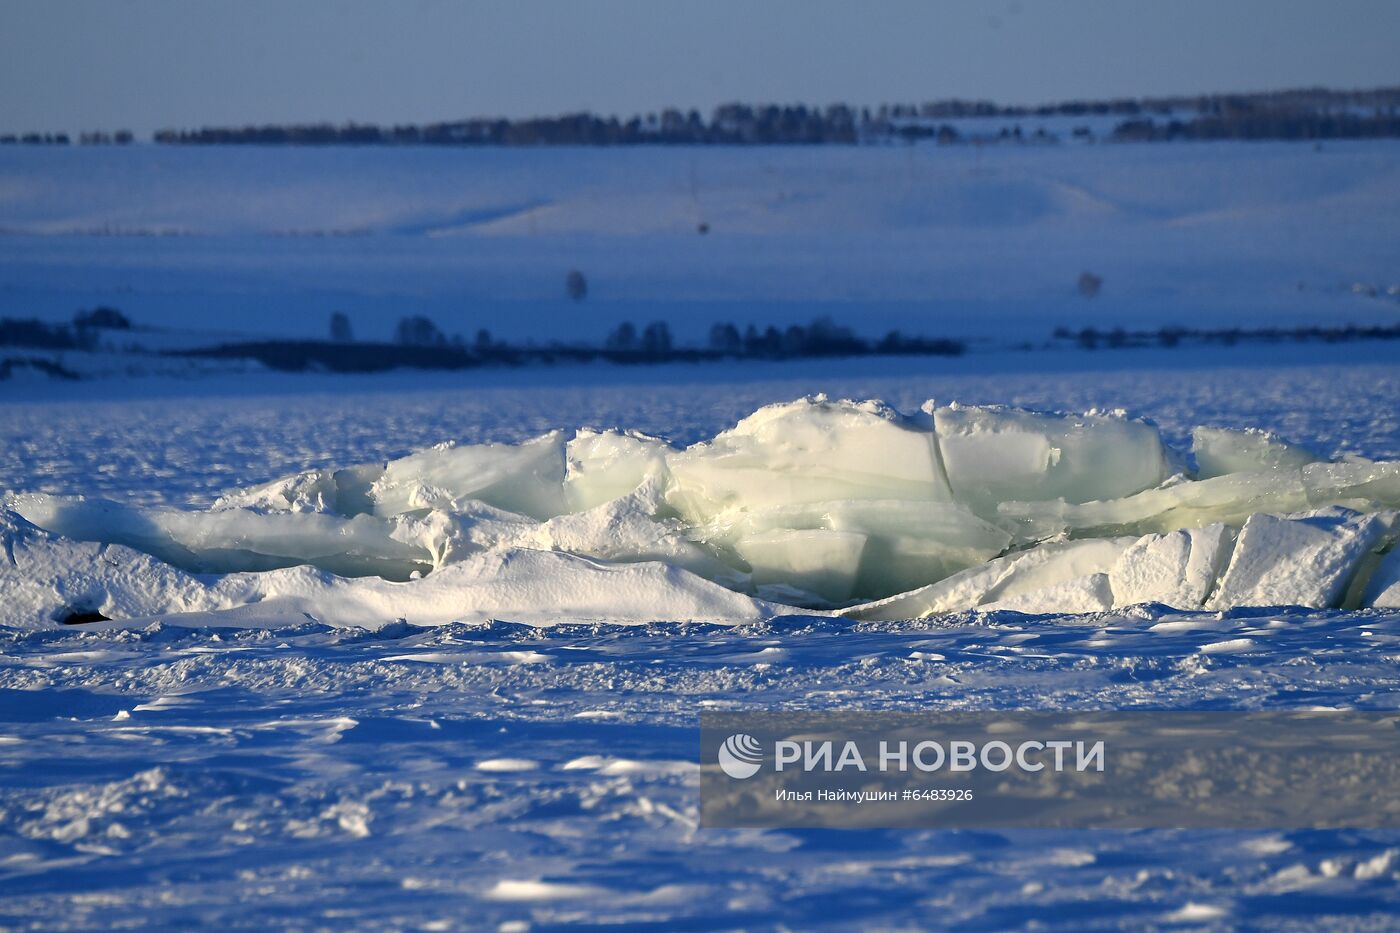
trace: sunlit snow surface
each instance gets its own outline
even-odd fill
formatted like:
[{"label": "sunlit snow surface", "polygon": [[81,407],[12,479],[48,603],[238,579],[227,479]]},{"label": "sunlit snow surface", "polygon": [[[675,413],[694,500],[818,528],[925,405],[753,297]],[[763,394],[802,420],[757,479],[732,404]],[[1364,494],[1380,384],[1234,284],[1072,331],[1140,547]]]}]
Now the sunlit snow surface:
[{"label": "sunlit snow surface", "polygon": [[[1225,616],[1132,610],[1095,617],[968,615],[910,623],[784,617],[758,626],[524,627],[506,623],[340,630],[291,618],[274,630],[189,629],[6,631],[0,644],[0,922],[18,926],[195,925],[264,927],[292,915],[304,926],[423,927],[640,923],[658,928],[966,925],[970,927],[1283,924],[1386,928],[1399,905],[1400,834],[1376,832],[749,832],[697,830],[696,715],[705,708],[1395,708],[1400,671],[1400,612],[1238,612]],[[247,385],[199,399],[76,400],[0,406],[4,482],[13,490],[90,491],[121,500],[140,490],[148,502],[208,504],[220,489],[319,464],[395,456],[440,440],[517,440],[561,424],[620,424],[697,441],[765,403],[813,392],[884,399],[910,410],[929,397],[1066,409],[1121,406],[1156,420],[1176,443],[1196,424],[1267,427],[1321,452],[1394,458],[1400,449],[1400,378],[1390,365],[1343,366],[1329,365],[1025,374],[949,372],[938,362],[891,373],[853,367],[835,379],[813,366],[713,375],[684,369],[625,375],[625,383],[562,371],[408,392],[392,379],[288,382],[288,395],[255,395]]]}]

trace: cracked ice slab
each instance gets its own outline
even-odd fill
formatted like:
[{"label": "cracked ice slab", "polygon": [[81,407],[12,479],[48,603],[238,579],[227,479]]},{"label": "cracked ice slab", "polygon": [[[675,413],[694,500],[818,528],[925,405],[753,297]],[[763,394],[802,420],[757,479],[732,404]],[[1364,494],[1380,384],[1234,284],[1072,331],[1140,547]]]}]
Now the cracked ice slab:
[{"label": "cracked ice slab", "polygon": [[1395,521],[1395,513],[1362,515],[1339,507],[1293,516],[1253,515],[1244,523],[1229,564],[1207,606],[1218,611],[1242,606],[1293,605],[1318,608],[1338,606],[1363,556],[1384,543]]}]

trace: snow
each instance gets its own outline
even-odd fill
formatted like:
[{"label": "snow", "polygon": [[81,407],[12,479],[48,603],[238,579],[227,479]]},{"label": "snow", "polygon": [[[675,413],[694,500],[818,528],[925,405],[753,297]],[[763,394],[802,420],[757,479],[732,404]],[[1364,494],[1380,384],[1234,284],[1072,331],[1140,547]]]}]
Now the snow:
[{"label": "snow", "polygon": [[[185,570],[130,547],[56,537],[6,512],[0,522],[0,926],[66,929],[119,926],[556,929],[571,925],[668,929],[1248,927],[1389,929],[1400,906],[1395,831],[719,831],[698,829],[696,714],[705,709],[1395,709],[1400,692],[1400,552],[1373,535],[1400,483],[1400,377],[1389,344],[1241,346],[971,353],[964,357],[332,376],[244,372],[198,379],[118,376],[93,383],[11,382],[0,388],[0,488],[58,515],[82,494],[104,535],[139,516],[186,536],[159,539],[175,559],[214,561],[200,528],[233,535],[218,571]],[[664,318],[699,340],[713,318],[788,323],[823,313],[872,329],[1042,336],[1054,324],[1394,322],[1394,302],[1352,293],[1349,282],[1392,282],[1398,218],[1393,142],[1325,145],[1099,146],[1059,150],[511,151],[114,150],[0,151],[0,226],[0,313],[60,317],[112,297],[141,319],[175,324],[196,307],[258,330],[319,333],[330,310],[347,309],[363,337],[386,333],[397,315],[422,311],[467,334],[485,323],[501,336],[597,336],[620,319]],[[995,411],[1096,412],[1109,426],[1156,426],[1168,475],[1151,480],[1152,436],[1117,463],[1146,465],[1132,487],[1083,498],[1083,482],[1032,471],[1012,502],[980,515],[939,491],[938,461],[914,455],[932,435],[927,400]],[[803,481],[834,461],[820,431],[785,450],[785,435],[733,442],[789,466],[730,484],[717,513],[694,525],[667,503],[666,464],[766,407],[817,394],[887,402],[828,417],[862,427],[882,469],[854,485],[865,498],[828,498],[820,484],[851,486],[846,468]],[[833,613],[794,606],[791,586],[742,580],[738,540],[809,532],[808,542],[867,539],[851,589],[896,595]],[[361,560],[354,578],[303,566],[252,571],[247,544],[277,548],[272,519],[321,551],[359,516],[391,529],[371,540],[412,561]],[[806,582],[812,606],[837,601],[851,565],[834,546],[816,573],[778,540],[769,579]],[[488,461],[559,429],[547,466],[476,485],[457,456]],[[430,484],[406,469],[384,493],[437,506],[381,515],[371,492],[386,465],[447,443]],[[1235,530],[1254,523],[1235,578],[1253,594],[1336,605],[1203,608],[1234,565]],[[1079,425],[1035,417],[1016,449],[1069,449]],[[570,267],[589,274],[590,300],[577,306],[556,295]],[[105,224],[114,232],[182,228],[201,236],[144,237],[63,233]],[[118,621],[59,627],[53,613],[101,608]],[[1106,276],[1099,300],[1078,299],[1072,281],[1084,267]],[[712,234],[695,235],[691,164]],[[951,557],[907,549],[934,540],[971,542]],[[267,229],[366,231],[345,237],[267,236]],[[743,512],[755,489],[787,499]],[[898,578],[877,575],[902,553]]]},{"label": "snow", "polygon": [[764,604],[662,563],[606,565],[561,552],[523,548],[479,553],[446,565],[425,578],[401,583],[374,577],[347,579],[305,565],[267,572],[195,576],[123,546],[77,542],[53,536],[6,512],[0,512],[0,534],[9,562],[0,566],[0,585],[9,596],[0,610],[0,624],[21,628],[58,625],[75,613],[94,611],[135,624],[155,616],[192,625],[275,625],[288,618],[327,619],[335,624],[376,628],[398,621],[427,625],[508,615],[520,621],[552,624],[561,617],[640,623],[654,619],[660,606],[670,618],[735,623],[772,615]]},{"label": "snow", "polygon": [[583,511],[626,495],[641,486],[648,475],[660,473],[665,457],[672,449],[665,441],[636,432],[580,430],[566,445],[566,503],[569,511]]},{"label": "snow", "polygon": [[1125,550],[1135,542],[1135,538],[1121,537],[1068,542],[1054,542],[1014,553],[962,571],[942,581],[909,592],[846,610],[845,614],[860,619],[888,620],[931,617],[980,607],[1003,608],[1031,611],[1041,593],[1056,606],[1086,607],[1047,611],[1089,612],[1110,606],[1113,599],[1101,600],[1107,589],[1106,582],[1091,578],[1107,574]]},{"label": "snow", "polygon": [[[500,339],[600,339],[621,321],[667,320],[681,339],[701,342],[716,320],[784,327],[824,314],[876,337],[887,331],[1043,340],[1055,326],[1279,326],[1395,321],[1393,245],[1400,236],[1395,140],[1328,141],[1322,149],[1290,143],[1059,146],[701,147],[464,149],[360,147],[4,147],[0,166],[0,314],[68,319],[76,308],[114,302],[141,323],[188,328],[191,307],[223,330],[322,337],[332,311],[346,312],[360,338],[387,338],[401,315],[422,313],[469,340],[484,325]],[[573,268],[586,274],[590,297],[580,304],[566,298],[563,277]],[[1104,278],[1104,292],[1092,302],[1077,295],[1075,280],[1086,269]],[[1356,282],[1375,287],[1380,298],[1352,292]]]},{"label": "snow", "polygon": [[1113,594],[1107,573],[1098,572],[1039,586],[1030,591],[994,600],[979,607],[988,612],[1011,611],[1033,614],[1063,614],[1092,613],[1108,610],[1113,604]]},{"label": "snow", "polygon": [[1363,556],[1385,544],[1396,518],[1395,512],[1361,516],[1344,509],[1333,508],[1291,517],[1253,515],[1245,522],[1224,575],[1208,605],[1213,609],[1228,609],[1243,605],[1293,605],[1321,607],[1338,605]]},{"label": "snow", "polygon": [[1206,526],[1143,536],[1121,554],[1109,573],[1113,599],[1119,605],[1154,603],[1185,609],[1200,608],[1214,591],[1217,580],[1224,571],[1235,544],[1236,530],[1222,523],[1214,523]]},{"label": "snow", "polygon": [[1378,608],[1400,608],[1400,550],[1393,549],[1381,559],[1371,575],[1364,600],[1365,604]]},{"label": "snow", "polygon": [[[1167,916],[1189,902],[1231,905],[1231,923],[1344,925],[1362,914],[1383,921],[1396,906],[1395,832],[1352,830],[1241,832],[906,831],[762,832],[696,830],[695,709],[742,702],[765,708],[869,709],[1144,708],[1394,706],[1400,621],[1394,613],[1331,613],[1219,617],[1211,630],[1149,630],[1172,614],[1102,614],[1093,620],[1008,614],[883,624],[805,617],[731,628],[696,625],[519,627],[503,623],[340,630],[304,621],[266,630],[171,627],[6,633],[0,679],[7,765],[3,826],[5,917],[54,927],[130,923],[275,925],[289,914],[332,912],[338,926],[418,928],[437,921],[546,926],[573,922],[860,928],[927,924],[930,913],[967,926],[1078,929]],[[734,656],[771,648],[784,650],[762,671]],[[155,710],[134,709],[175,690],[188,702]],[[1207,650],[1239,638],[1255,642],[1248,652]],[[522,652],[548,656],[550,663],[518,664]],[[1295,901],[1286,893],[1305,883],[1312,896]],[[402,660],[404,655],[437,655],[435,664]]]}]

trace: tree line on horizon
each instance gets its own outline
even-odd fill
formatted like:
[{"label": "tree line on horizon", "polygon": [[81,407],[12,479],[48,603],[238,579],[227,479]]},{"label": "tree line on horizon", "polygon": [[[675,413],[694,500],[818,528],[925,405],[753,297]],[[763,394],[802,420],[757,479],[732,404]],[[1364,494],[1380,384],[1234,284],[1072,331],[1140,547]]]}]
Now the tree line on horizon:
[{"label": "tree line on horizon", "polygon": [[[671,109],[625,120],[588,113],[518,120],[496,118],[385,127],[369,124],[225,127],[158,131],[153,140],[165,144],[549,146],[851,144],[928,138],[947,145],[965,140],[948,119],[1122,116],[1108,138],[1119,141],[1160,141],[1178,139],[1316,139],[1400,136],[1400,87],[1364,91],[1296,90],[1271,92],[1095,101],[1077,100],[1033,107],[998,105],[992,102],[951,100],[860,109],[842,103],[824,107],[733,104],[718,106],[707,121],[698,111]],[[1054,141],[1043,129],[1023,137],[1019,125],[1014,132],[1004,129],[995,139],[1011,142]],[[1075,137],[1093,136],[1088,126],[1074,128]]]},{"label": "tree line on horizon", "polygon": [[[1251,93],[1069,101],[1036,106],[1006,106],[987,101],[948,100],[858,108],[843,103],[827,106],[726,104],[716,108],[707,119],[697,110],[670,109],[624,119],[587,112],[525,119],[487,118],[388,126],[364,123],[324,123],[158,130],[151,141],[169,145],[376,145],[549,146],[850,144],[931,138],[943,144],[966,141],[949,120],[972,118],[1122,117],[1107,138],[1120,141],[1163,141],[1179,139],[1316,139],[1400,136],[1400,86],[1367,90],[1339,91],[1320,88]],[[67,145],[74,141],[65,133],[0,134],[0,144]],[[83,145],[126,144],[135,140],[132,132],[122,131],[81,133],[76,141]],[[1053,138],[1043,132],[1030,137],[1003,131],[1000,140],[1043,142]],[[1075,137],[1094,136],[1087,126],[1074,128]]]}]

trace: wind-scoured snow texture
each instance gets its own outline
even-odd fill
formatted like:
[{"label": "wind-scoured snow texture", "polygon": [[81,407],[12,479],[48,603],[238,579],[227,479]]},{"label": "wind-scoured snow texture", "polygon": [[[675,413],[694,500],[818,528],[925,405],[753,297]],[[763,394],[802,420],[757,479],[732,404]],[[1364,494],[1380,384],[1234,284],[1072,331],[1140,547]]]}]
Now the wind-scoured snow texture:
[{"label": "wind-scoured snow texture", "polygon": [[519,444],[440,445],[382,464],[326,467],[227,494],[208,511],[139,508],[100,500],[32,494],[10,496],[4,532],[12,559],[5,573],[16,580],[0,621],[16,625],[51,624],[94,612],[112,619],[220,611],[229,622],[261,622],[294,615],[367,626],[405,619],[418,624],[501,617],[544,624],[570,619],[751,621],[791,607],[842,609],[859,619],[905,618],[973,609],[1087,614],[1149,601],[1183,609],[1285,604],[1325,608],[1393,598],[1385,588],[1400,496],[1400,462],[1326,462],[1263,432],[1197,429],[1192,452],[1205,478],[1195,479],[1152,424],[1115,411],[1070,415],[928,402],[912,417],[877,402],[834,401],[816,396],[760,409],[711,440],[680,449],[657,437],[614,431],[553,431]]},{"label": "wind-scoured snow texture", "polygon": [[1393,611],[1210,614],[1138,609],[1083,617],[971,614],[913,622],[794,617],[736,627],[665,623],[645,626],[569,625],[533,629],[505,622],[364,630],[293,620],[267,630],[152,624],[30,632],[0,628],[0,924],[12,929],[279,929],[296,924],[358,930],[484,929],[841,930],[956,928],[970,930],[1264,929],[1391,930],[1400,903],[1400,833],[1393,830],[848,830],[836,833],[700,829],[696,710],[733,708],[889,711],[1356,708],[1393,713],[1400,684],[1400,614]]}]

